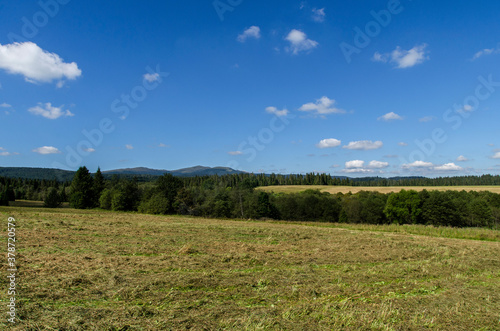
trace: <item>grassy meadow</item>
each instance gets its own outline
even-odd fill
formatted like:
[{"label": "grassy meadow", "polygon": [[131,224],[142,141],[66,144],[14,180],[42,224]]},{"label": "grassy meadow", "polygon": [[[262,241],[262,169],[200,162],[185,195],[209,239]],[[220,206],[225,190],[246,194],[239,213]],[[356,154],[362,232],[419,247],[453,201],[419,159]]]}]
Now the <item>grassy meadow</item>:
[{"label": "grassy meadow", "polygon": [[[272,222],[268,221],[222,220],[172,216],[158,216],[90,210],[0,207],[2,223],[2,252],[6,263],[8,216],[17,219],[18,266],[19,271],[18,316],[21,320],[12,328],[4,316],[0,322],[0,329],[29,330],[292,330],[423,330],[498,330],[500,326],[500,231],[481,229],[456,229],[413,226],[404,227]],[[2,294],[0,307],[6,307],[7,278],[1,277]]]},{"label": "grassy meadow", "polygon": [[441,191],[445,191],[449,190],[456,191],[489,191],[495,193],[500,193],[500,186],[406,186],[386,186],[382,187],[362,186],[337,186],[315,185],[279,185],[273,186],[258,187],[257,189],[267,192],[282,193],[297,193],[312,189],[313,190],[319,190],[322,192],[327,192],[332,194],[341,193],[345,194],[350,192],[354,194],[363,191],[372,191],[385,194],[386,193],[400,192],[402,190],[408,190],[423,191],[424,189],[430,191],[434,190]]}]

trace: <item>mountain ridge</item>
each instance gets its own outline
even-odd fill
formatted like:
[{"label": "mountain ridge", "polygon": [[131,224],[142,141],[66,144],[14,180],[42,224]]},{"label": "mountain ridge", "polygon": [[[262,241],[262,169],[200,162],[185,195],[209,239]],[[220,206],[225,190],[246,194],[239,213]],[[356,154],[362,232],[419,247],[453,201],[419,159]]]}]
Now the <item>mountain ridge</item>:
[{"label": "mountain ridge", "polygon": [[[213,175],[221,175],[245,173],[245,172],[226,167],[215,167],[196,166],[174,170],[153,169],[145,167],[141,167],[117,169],[102,171],[103,174],[107,176],[116,175],[139,176],[161,176],[167,173],[181,177],[189,177]],[[0,177],[19,178],[29,179],[50,180],[56,179],[60,181],[71,181],[74,175],[75,171],[64,170],[52,168],[22,167],[0,167]]]}]

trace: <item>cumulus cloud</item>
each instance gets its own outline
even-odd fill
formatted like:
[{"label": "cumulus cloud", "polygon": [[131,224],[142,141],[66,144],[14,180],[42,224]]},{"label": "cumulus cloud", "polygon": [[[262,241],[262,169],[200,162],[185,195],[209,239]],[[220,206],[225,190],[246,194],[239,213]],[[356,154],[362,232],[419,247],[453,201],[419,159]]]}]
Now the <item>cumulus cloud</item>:
[{"label": "cumulus cloud", "polygon": [[5,148],[1,147],[0,148],[0,156],[4,156],[19,155],[19,153],[12,153],[8,152]]},{"label": "cumulus cloud", "polygon": [[341,145],[341,141],[337,139],[331,138],[327,139],[324,139],[319,142],[316,146],[321,149],[338,147],[339,146]]},{"label": "cumulus cloud", "polygon": [[26,81],[34,83],[49,83],[55,80],[65,80],[63,79],[73,80],[82,75],[81,71],[75,62],[69,63],[65,63],[57,54],[47,52],[34,43],[30,42],[23,42],[4,45],[0,45],[0,69],[4,69],[11,74],[19,74],[24,76]]},{"label": "cumulus cloud", "polygon": [[342,170],[343,173],[383,173],[382,169],[389,167],[389,163],[385,162],[377,161],[374,160],[369,162],[368,165],[365,165],[365,161],[359,160],[354,160],[345,162],[345,169]]},{"label": "cumulus cloud", "polygon": [[313,8],[312,11],[313,12],[312,19],[316,22],[324,22],[326,17],[325,8],[317,9],[318,8]]},{"label": "cumulus cloud", "polygon": [[299,111],[309,112],[315,115],[321,115],[321,116],[334,113],[339,114],[345,113],[347,111],[334,107],[336,101],[325,96],[323,97],[317,100],[313,104],[313,102],[302,105],[299,109]]},{"label": "cumulus cloud", "polygon": [[404,147],[408,146],[408,144],[404,142],[399,142],[398,145],[402,147]]},{"label": "cumulus cloud", "polygon": [[229,155],[236,156],[244,154],[240,151],[232,151],[228,152]]},{"label": "cumulus cloud", "polygon": [[456,161],[459,162],[464,162],[469,161],[469,159],[462,155],[458,156],[460,157],[457,157]]},{"label": "cumulus cloud", "polygon": [[251,27],[245,30],[242,34],[238,35],[237,40],[238,41],[242,43],[246,41],[247,39],[252,38],[256,39],[260,39],[261,35],[260,34],[260,28],[257,26],[251,26]]},{"label": "cumulus cloud", "polygon": [[55,154],[60,154],[61,152],[56,147],[48,146],[44,146],[31,150],[34,152],[42,155]]},{"label": "cumulus cloud", "polygon": [[393,112],[390,112],[378,118],[378,120],[386,121],[403,120],[403,118],[399,115]]},{"label": "cumulus cloud", "polygon": [[128,144],[124,146],[126,147],[125,148],[129,150],[133,150],[134,148],[132,145]]},{"label": "cumulus cloud", "polygon": [[459,166],[458,166],[454,163],[448,163],[443,165],[434,167],[434,170],[439,171],[458,171],[463,170],[463,168]]},{"label": "cumulus cloud", "polygon": [[490,158],[495,159],[500,159],[500,151],[499,151],[495,152],[495,154]]},{"label": "cumulus cloud", "polygon": [[266,110],[267,113],[272,114],[279,117],[286,116],[288,115],[289,111],[286,109],[279,110],[275,107],[267,107]]},{"label": "cumulus cloud", "polygon": [[169,147],[169,146],[163,143],[161,143],[157,146],[161,148],[165,148]]},{"label": "cumulus cloud", "polygon": [[419,161],[421,160],[408,164],[403,164],[402,167],[405,168],[429,168],[435,166],[430,162]]},{"label": "cumulus cloud", "polygon": [[396,68],[400,69],[409,68],[414,66],[420,64],[429,59],[427,48],[427,44],[423,43],[425,44],[418,45],[409,50],[403,50],[399,46],[394,50],[392,52],[383,54],[378,52],[375,53],[372,59],[373,61],[386,63],[388,62],[393,64]]},{"label": "cumulus cloud", "polygon": [[285,39],[290,42],[290,46],[287,47],[287,51],[292,53],[295,55],[301,52],[311,50],[317,47],[319,43],[313,40],[307,38],[307,35],[303,32],[299,30],[294,29],[290,31],[290,32]]},{"label": "cumulus cloud", "polygon": [[374,150],[383,147],[383,145],[382,141],[377,141],[373,142],[371,141],[365,140],[363,141],[357,141],[349,142],[349,144],[345,146],[343,146],[344,149],[357,150]]},{"label": "cumulus cloud", "polygon": [[345,164],[345,168],[347,169],[360,168],[364,167],[364,164],[365,162],[361,160],[353,160],[351,161],[347,161]]},{"label": "cumulus cloud", "polygon": [[0,108],[11,108],[12,106],[11,105],[6,103],[2,103],[1,105],[0,103]]},{"label": "cumulus cloud", "polygon": [[378,169],[386,168],[390,165],[389,164],[388,162],[374,161],[370,161],[370,162],[368,166],[369,168],[373,168]]},{"label": "cumulus cloud", "polygon": [[29,112],[35,115],[44,117],[48,119],[54,120],[64,116],[65,117],[70,117],[75,115],[68,110],[63,110],[63,106],[57,107],[53,107],[51,103],[46,103],[44,104],[40,103],[36,106],[28,109]]}]

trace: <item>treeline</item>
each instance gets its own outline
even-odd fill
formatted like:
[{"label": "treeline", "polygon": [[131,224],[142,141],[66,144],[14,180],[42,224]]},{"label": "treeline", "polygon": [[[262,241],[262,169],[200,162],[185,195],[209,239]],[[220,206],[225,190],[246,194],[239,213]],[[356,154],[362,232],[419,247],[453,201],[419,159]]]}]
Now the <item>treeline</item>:
[{"label": "treeline", "polygon": [[118,211],[136,211],[153,214],[175,214],[218,218],[269,219],[297,221],[385,224],[419,224],[441,226],[468,227],[497,227],[500,219],[500,195],[488,192],[444,191],[423,191],[403,190],[398,193],[385,194],[365,191],[354,194],[331,194],[313,190],[292,194],[277,194],[264,192],[254,189],[259,184],[257,178],[238,175],[219,177],[183,179],[167,174],[158,178],[154,184],[140,187],[138,181],[116,178],[106,182],[98,172],[93,176],[84,168],[80,168],[71,183],[69,201],[74,208],[99,208]]},{"label": "treeline", "polygon": [[[280,185],[335,185],[358,185],[353,179],[332,177],[323,174],[295,175],[291,176],[243,174],[182,178],[167,174],[157,178],[154,182],[142,182],[137,179],[114,176],[107,180],[99,169],[92,175],[86,167],[80,167],[70,183],[53,180],[31,180],[0,178],[0,206],[16,199],[43,200],[46,207],[57,207],[67,200],[74,209],[99,208],[117,211],[136,211],[153,214],[175,214],[219,218],[232,218],[255,219],[266,218],[279,220],[384,224],[420,224],[462,227],[497,227],[500,219],[500,195],[491,192],[439,191],[426,190],[419,192],[405,189],[398,193],[384,194],[376,192],[360,192],[356,194],[331,194],[313,190],[292,194],[276,194],[254,190],[257,186]],[[499,176],[435,178],[434,179],[418,178],[391,180],[371,177],[369,183],[385,183],[392,186],[404,185],[432,186],[433,182],[442,185],[494,185]]]},{"label": "treeline", "polygon": [[51,190],[56,189],[63,201],[67,200],[66,195],[67,197],[68,187],[71,182],[60,181],[56,179],[49,180],[13,178],[4,177],[0,177],[0,205],[8,205],[8,201],[23,200],[43,201]]},{"label": "treeline", "polygon": [[500,176],[495,175],[444,177],[433,178],[417,177],[396,177],[392,178],[370,177],[356,178],[340,177],[336,177],[326,174],[313,173],[293,175],[265,174],[255,174],[244,173],[222,176],[210,176],[182,178],[183,182],[188,186],[199,186],[205,183],[212,183],[216,185],[229,186],[233,187],[243,181],[251,181],[255,187],[260,186],[289,185],[322,185],[345,186],[467,186],[500,185]]}]

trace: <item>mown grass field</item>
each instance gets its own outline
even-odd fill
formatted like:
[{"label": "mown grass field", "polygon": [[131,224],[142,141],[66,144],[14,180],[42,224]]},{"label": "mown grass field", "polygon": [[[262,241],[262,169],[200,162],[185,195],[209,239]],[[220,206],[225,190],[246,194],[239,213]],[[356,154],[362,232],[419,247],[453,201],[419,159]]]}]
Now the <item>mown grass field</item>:
[{"label": "mown grass field", "polygon": [[[20,330],[279,330],[423,330],[498,330],[500,326],[500,240],[498,231],[479,229],[447,229],[427,227],[385,227],[325,224],[298,224],[278,222],[221,220],[171,216],[167,217],[115,212],[12,207],[0,207],[2,223],[2,256],[6,259],[7,217],[15,217],[17,221],[18,266],[20,279],[18,316],[23,320],[11,329]],[[0,308],[5,309],[7,281],[3,276],[0,282],[2,294]],[[7,329],[6,314],[2,313],[0,329]],[[466,236],[479,240],[447,238]]]},{"label": "mown grass field", "polygon": [[341,193],[345,194],[350,192],[354,194],[363,191],[374,191],[384,193],[400,192],[402,190],[410,190],[421,191],[425,189],[429,191],[435,190],[440,191],[445,191],[449,190],[458,191],[489,191],[495,193],[500,193],[500,186],[410,186],[406,187],[402,186],[385,187],[341,186],[310,185],[309,185],[281,185],[277,186],[258,187],[257,189],[268,192],[283,193],[296,193],[311,189],[315,190],[319,190],[322,192],[327,192],[332,194]]}]

